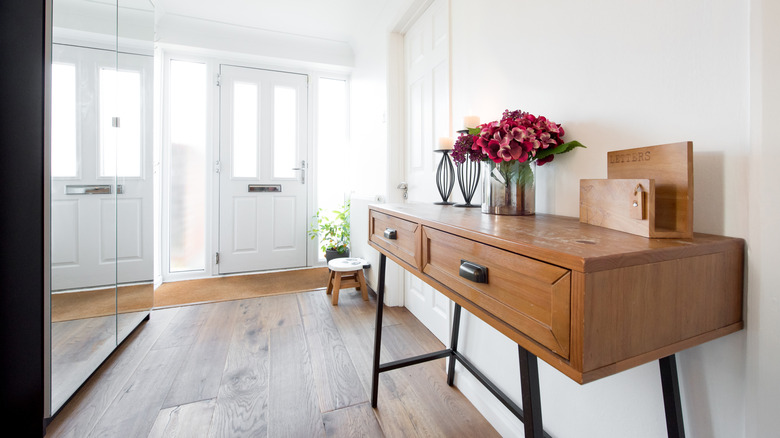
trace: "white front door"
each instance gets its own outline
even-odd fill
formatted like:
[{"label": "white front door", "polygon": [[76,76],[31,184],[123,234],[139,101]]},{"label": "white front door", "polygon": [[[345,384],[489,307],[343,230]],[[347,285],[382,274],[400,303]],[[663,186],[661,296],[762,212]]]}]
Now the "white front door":
[{"label": "white front door", "polygon": [[[152,184],[151,165],[152,113],[143,109],[151,107],[153,58],[148,56],[120,54],[120,70],[116,68],[117,56],[114,52],[66,45],[54,44],[52,72],[52,209],[51,213],[52,289],[56,291],[106,286],[122,283],[150,281],[153,263],[151,232]],[[120,127],[112,126],[116,117]]]},{"label": "white front door", "polygon": [[[449,48],[449,6],[447,0],[436,0],[411,27],[404,37],[404,54],[405,58],[408,136],[405,143],[407,149],[406,172],[409,200],[415,202],[433,202],[441,200],[435,186],[435,170],[441,155],[433,152],[440,137],[450,137]],[[405,306],[444,343],[448,345],[449,312],[451,300],[407,272],[405,276],[404,299]]]},{"label": "white front door", "polygon": [[307,230],[307,198],[309,179],[307,173],[307,79],[305,75],[233,66],[221,65],[220,72],[219,238],[219,274],[306,266]]}]

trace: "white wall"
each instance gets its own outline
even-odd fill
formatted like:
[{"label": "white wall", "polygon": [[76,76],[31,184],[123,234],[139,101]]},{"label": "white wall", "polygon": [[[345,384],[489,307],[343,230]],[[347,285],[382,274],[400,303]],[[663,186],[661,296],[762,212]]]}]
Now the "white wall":
[{"label": "white wall", "polygon": [[[393,81],[404,69],[390,62],[390,52],[397,50],[402,41],[395,31],[398,23],[405,21],[404,16],[408,10],[417,10],[425,0],[388,1],[377,22],[364,22],[362,37],[350,42],[355,54],[355,64],[351,74],[350,91],[351,100],[350,139],[350,185],[359,196],[366,197],[378,195],[389,201],[399,202],[401,193],[396,187],[398,183],[398,173],[402,166],[400,160],[401,143],[397,133],[390,130],[391,125],[399,122],[398,108],[389,107],[388,97],[393,93],[404,93]],[[358,225],[351,228],[353,245],[363,251],[359,256],[367,259],[373,267],[367,271],[367,281],[373,289],[377,289],[379,260],[378,253],[360,243],[368,240],[367,227]],[[403,299],[401,268],[388,259],[386,275],[387,282],[385,303],[389,305],[402,305]],[[353,210],[353,217],[364,217],[363,213]],[[389,87],[388,81],[394,85]]]},{"label": "white wall", "polygon": [[751,142],[750,165],[750,185],[747,194],[749,205],[747,318],[747,340],[746,437],[777,436],[780,425],[778,410],[780,403],[780,315],[780,272],[775,265],[780,258],[780,232],[777,221],[780,216],[777,191],[778,169],[780,162],[780,132],[776,129],[780,116],[780,34],[777,30],[780,19],[780,3],[770,0],[751,0],[751,12],[750,113]]},{"label": "white wall", "polygon": [[[679,353],[678,357],[686,429],[691,437],[772,436],[780,427],[777,411],[780,380],[776,364],[780,362],[780,303],[776,289],[778,273],[770,264],[779,258],[776,218],[780,217],[775,192],[778,157],[776,122],[780,116],[780,97],[776,78],[780,77],[780,43],[777,31],[779,6],[766,0],[685,1],[661,0],[653,2],[615,0],[538,2],[495,0],[451,0],[453,121],[475,113],[485,121],[499,118],[503,109],[523,109],[563,124],[569,139],[577,139],[589,146],[557,159],[539,170],[546,185],[545,193],[537,193],[540,212],[577,216],[579,178],[606,178],[606,151],[687,140],[694,141],[695,231],[747,238],[746,330]],[[557,437],[654,437],[666,435],[657,363],[650,363],[582,387],[541,362],[540,371],[545,429]],[[353,124],[365,116],[374,125],[364,133],[353,128],[353,143],[368,140],[372,130],[382,128],[375,118],[388,107],[379,90],[388,83],[386,59],[376,53],[387,47],[384,56],[392,49],[380,34],[387,29],[377,27],[367,34],[365,49],[355,44],[356,67],[353,77]],[[516,347],[507,339],[475,318],[465,319],[462,346],[466,354],[516,400],[521,400]],[[504,435],[522,435],[520,424],[466,374],[461,374],[457,385]],[[368,168],[401,144],[382,144],[380,139],[361,163]],[[387,168],[397,168],[398,162],[387,162]],[[362,89],[373,91],[358,99]]]}]

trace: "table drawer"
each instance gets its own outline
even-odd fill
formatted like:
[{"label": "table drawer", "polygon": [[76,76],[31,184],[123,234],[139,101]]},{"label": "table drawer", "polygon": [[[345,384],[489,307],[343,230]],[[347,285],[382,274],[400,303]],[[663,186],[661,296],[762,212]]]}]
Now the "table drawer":
[{"label": "table drawer", "polygon": [[416,269],[420,270],[420,228],[419,224],[372,210],[370,210],[369,225],[369,240],[410,265]]},{"label": "table drawer", "polygon": [[[571,274],[569,270],[438,230],[425,226],[422,231],[422,271],[504,322],[564,358],[569,359],[570,342],[570,319]],[[473,276],[471,280],[460,275],[462,262],[470,262],[485,268],[483,283]]]}]

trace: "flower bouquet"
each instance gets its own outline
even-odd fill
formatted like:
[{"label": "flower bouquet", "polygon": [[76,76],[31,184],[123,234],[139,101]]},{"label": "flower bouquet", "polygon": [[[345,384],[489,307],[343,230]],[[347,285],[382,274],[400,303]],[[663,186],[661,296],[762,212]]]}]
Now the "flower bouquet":
[{"label": "flower bouquet", "polygon": [[577,141],[563,142],[564,130],[561,125],[521,110],[511,111],[505,110],[500,121],[488,122],[471,129],[458,138],[453,148],[452,156],[454,161],[459,164],[465,163],[466,157],[473,161],[479,160],[486,163],[482,211],[487,213],[502,214],[534,214],[534,165],[543,165],[552,161],[556,155],[568,152],[578,147],[586,147]]}]

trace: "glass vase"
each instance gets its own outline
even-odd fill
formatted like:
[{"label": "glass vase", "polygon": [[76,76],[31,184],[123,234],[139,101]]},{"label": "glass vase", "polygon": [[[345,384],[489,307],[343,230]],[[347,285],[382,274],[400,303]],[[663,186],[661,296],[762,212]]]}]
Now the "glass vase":
[{"label": "glass vase", "polygon": [[535,178],[536,166],[535,162],[529,163],[521,163],[517,161],[505,161],[497,164],[489,160],[483,163],[483,195],[482,212],[487,214],[508,215],[533,215],[535,211]]}]

